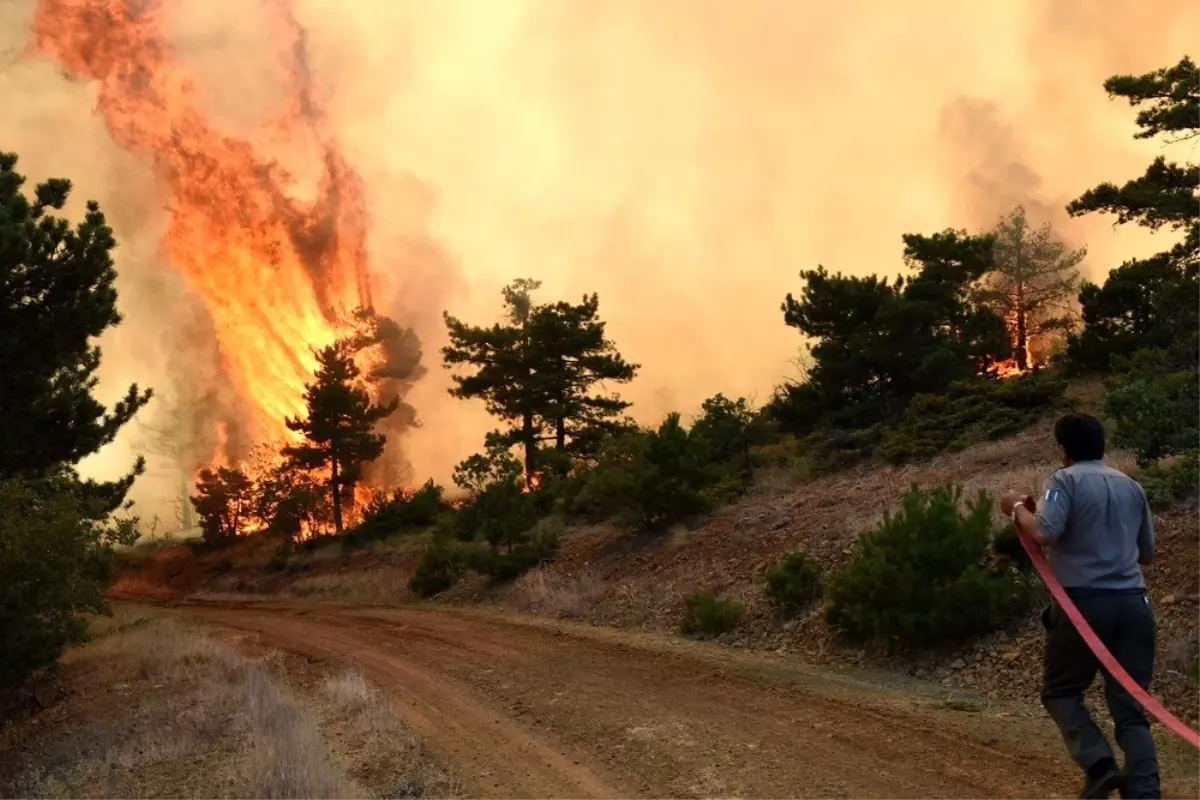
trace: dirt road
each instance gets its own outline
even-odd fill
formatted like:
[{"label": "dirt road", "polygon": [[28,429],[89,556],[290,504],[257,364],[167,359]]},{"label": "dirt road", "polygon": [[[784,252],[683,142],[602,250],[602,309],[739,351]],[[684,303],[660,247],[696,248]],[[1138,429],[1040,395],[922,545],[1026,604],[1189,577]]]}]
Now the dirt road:
[{"label": "dirt road", "polygon": [[753,797],[1071,797],[1075,781],[1043,719],[951,701],[934,693],[881,687],[860,678],[816,672],[779,657],[756,655],[701,644],[577,626],[507,619],[449,610],[373,609],[255,604],[242,606],[190,604],[178,609],[209,624],[248,633],[263,644],[323,663],[359,666],[423,734],[437,759],[460,775],[473,795],[488,797]]}]

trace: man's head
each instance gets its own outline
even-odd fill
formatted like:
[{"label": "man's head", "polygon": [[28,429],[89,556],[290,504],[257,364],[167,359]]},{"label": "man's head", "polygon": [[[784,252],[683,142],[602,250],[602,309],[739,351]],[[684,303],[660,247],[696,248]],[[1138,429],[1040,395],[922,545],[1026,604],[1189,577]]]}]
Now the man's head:
[{"label": "man's head", "polygon": [[1069,466],[1074,463],[1085,461],[1101,460],[1105,452],[1105,431],[1102,422],[1092,415],[1081,413],[1071,413],[1059,419],[1055,427],[1055,438],[1062,452],[1064,466]]}]

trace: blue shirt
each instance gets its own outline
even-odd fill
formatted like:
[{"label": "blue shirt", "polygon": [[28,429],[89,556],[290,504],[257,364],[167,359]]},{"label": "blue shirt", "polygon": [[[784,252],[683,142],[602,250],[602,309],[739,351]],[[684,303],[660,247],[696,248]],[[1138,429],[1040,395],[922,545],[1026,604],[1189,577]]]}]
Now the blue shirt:
[{"label": "blue shirt", "polygon": [[1127,475],[1098,461],[1086,461],[1055,471],[1036,516],[1051,543],[1049,561],[1052,570],[1065,588],[1121,589],[1145,588],[1139,561],[1149,562],[1154,557],[1154,531],[1152,515],[1143,488]]}]

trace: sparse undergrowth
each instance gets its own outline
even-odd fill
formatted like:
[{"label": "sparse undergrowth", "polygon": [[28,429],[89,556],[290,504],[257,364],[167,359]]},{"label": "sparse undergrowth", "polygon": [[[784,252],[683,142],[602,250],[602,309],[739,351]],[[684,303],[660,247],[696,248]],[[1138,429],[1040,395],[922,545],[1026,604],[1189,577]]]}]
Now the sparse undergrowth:
[{"label": "sparse undergrowth", "polygon": [[0,737],[0,795],[11,797],[415,797],[450,796],[458,788],[422,757],[418,739],[376,699],[373,688],[354,672],[329,678],[316,697],[305,697],[288,688],[267,663],[250,660],[226,644],[209,637],[203,629],[171,617],[122,606],[112,618],[93,622],[93,643],[70,652],[64,660],[62,699],[32,718],[12,724]]},{"label": "sparse undergrowth", "polygon": [[990,381],[972,380],[951,385],[945,393],[919,395],[910,402],[900,423],[884,434],[877,454],[888,463],[901,463],[929,458],[944,452],[956,452],[983,441],[994,440],[1012,434],[1063,405],[1066,382],[1050,373],[1033,373],[1014,379]]}]

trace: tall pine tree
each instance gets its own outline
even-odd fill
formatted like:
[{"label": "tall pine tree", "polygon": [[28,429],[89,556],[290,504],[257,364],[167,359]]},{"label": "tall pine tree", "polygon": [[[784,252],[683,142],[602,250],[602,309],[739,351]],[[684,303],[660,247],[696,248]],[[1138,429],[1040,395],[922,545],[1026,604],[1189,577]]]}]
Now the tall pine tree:
[{"label": "tall pine tree", "polygon": [[306,387],[305,397],[308,413],[306,418],[290,418],[285,422],[288,428],[305,436],[302,444],[285,447],[283,453],[292,465],[304,469],[329,469],[328,484],[332,506],[335,533],[343,532],[343,502],[353,502],[352,488],[361,477],[363,464],[381,456],[387,437],[374,432],[375,424],[399,408],[398,398],[386,404],[372,404],[369,394],[359,383],[361,373],[354,361],[352,343],[338,342],[323,349],[317,354],[318,368],[314,382]]},{"label": "tall pine tree", "polygon": [[70,181],[57,178],[38,185],[30,198],[23,193],[24,177],[16,172],[17,156],[0,152],[0,695],[19,687],[32,673],[53,663],[66,645],[86,639],[86,614],[106,611],[104,595],[114,571],[113,546],[136,541],[137,533],[133,520],[112,521],[108,513],[120,507],[143,463],[140,458],[126,477],[112,482],[80,481],[73,466],[109,443],[151,396],[132,385],[122,400],[109,410],[93,396],[101,355],[94,339],[120,322],[111,250],[117,245],[97,204],[88,202],[83,221],[75,226],[47,211],[63,209],[71,189]]},{"label": "tall pine tree", "polygon": [[1035,228],[1030,225],[1023,207],[1017,206],[991,233],[995,237],[993,270],[984,277],[979,299],[1006,321],[1013,356],[1019,369],[1024,372],[1030,368],[1030,342],[1054,333],[1062,334],[1070,329],[1075,315],[1073,305],[1081,280],[1077,267],[1086,255],[1086,248],[1070,249],[1054,232],[1049,222]]},{"label": "tall pine tree", "polygon": [[[70,181],[54,178],[37,186],[32,201],[20,191],[25,178],[15,171],[17,156],[0,152],[0,365],[4,365],[0,388],[0,479],[11,477],[41,478],[70,471],[72,466],[114,440],[118,432],[149,401],[151,393],[130,385],[124,397],[109,410],[93,396],[101,353],[94,340],[122,320],[116,308],[115,272],[110,252],[117,246],[104,216],[95,202],[88,202],[84,220],[74,227],[65,219],[46,214],[64,207],[71,189]],[[144,463],[139,458],[130,474],[116,482],[79,484],[102,514],[118,508]]]},{"label": "tall pine tree", "polygon": [[538,387],[544,399],[543,416],[551,429],[545,438],[553,442],[556,451],[576,457],[595,455],[602,439],[629,426],[622,414],[631,404],[614,394],[594,393],[596,385],[627,383],[635,377],[638,366],[625,360],[605,334],[605,323],[598,318],[599,298],[594,293],[577,304],[560,302],[538,306],[534,311],[531,344],[535,349],[534,359],[538,367]]},{"label": "tall pine tree", "polygon": [[[1072,215],[1100,212],[1116,215],[1117,224],[1135,224],[1151,230],[1167,229],[1184,234],[1176,246],[1147,258],[1132,260],[1111,271],[1103,286],[1086,284],[1080,294],[1085,329],[1069,343],[1068,355],[1073,366],[1091,370],[1113,370],[1108,390],[1102,398],[1102,409],[1113,424],[1113,443],[1132,451],[1143,465],[1167,455],[1195,455],[1197,443],[1196,413],[1200,340],[1200,165],[1187,162],[1180,164],[1158,156],[1143,175],[1119,185],[1106,182],[1086,192],[1067,208]],[[1114,76],[1104,83],[1110,97],[1122,97],[1137,108],[1138,139],[1158,138],[1167,143],[1194,140],[1200,133],[1200,71],[1187,56],[1173,66],[1138,76]],[[1195,487],[1195,470],[1188,480],[1187,458],[1179,467],[1183,486]]]},{"label": "tall pine tree", "polygon": [[[1175,361],[1194,363],[1200,318],[1197,301],[1200,284],[1200,166],[1193,163],[1175,163],[1159,155],[1142,175],[1119,186],[1108,181],[1089,190],[1067,207],[1072,216],[1098,212],[1116,215],[1117,224],[1135,224],[1155,231],[1165,228],[1185,234],[1175,247],[1145,259],[1132,260],[1111,271],[1103,286],[1087,283],[1080,292],[1084,330],[1068,344],[1070,361],[1084,369],[1106,369],[1112,356],[1127,356],[1142,348],[1169,349]],[[1122,97],[1139,110],[1135,121],[1140,129],[1135,138],[1161,138],[1168,143],[1195,139],[1200,133],[1200,76],[1196,65],[1188,56],[1175,65],[1138,76],[1120,75],[1109,78],[1103,86],[1111,98]]]},{"label": "tall pine tree", "polygon": [[579,305],[564,302],[536,305],[531,297],[541,282],[519,278],[503,290],[505,309],[503,322],[487,327],[469,325],[445,313],[451,343],[442,350],[447,368],[466,367],[471,371],[453,375],[452,396],[484,400],[489,412],[511,426],[501,433],[501,441],[523,447],[526,475],[538,472],[537,454],[540,442],[551,441],[557,450],[574,455],[590,455],[599,436],[620,426],[620,415],[629,404],[615,396],[596,393],[596,384],[629,382],[638,367],[625,361],[605,335],[605,325],[598,317],[598,296],[586,296]]}]

